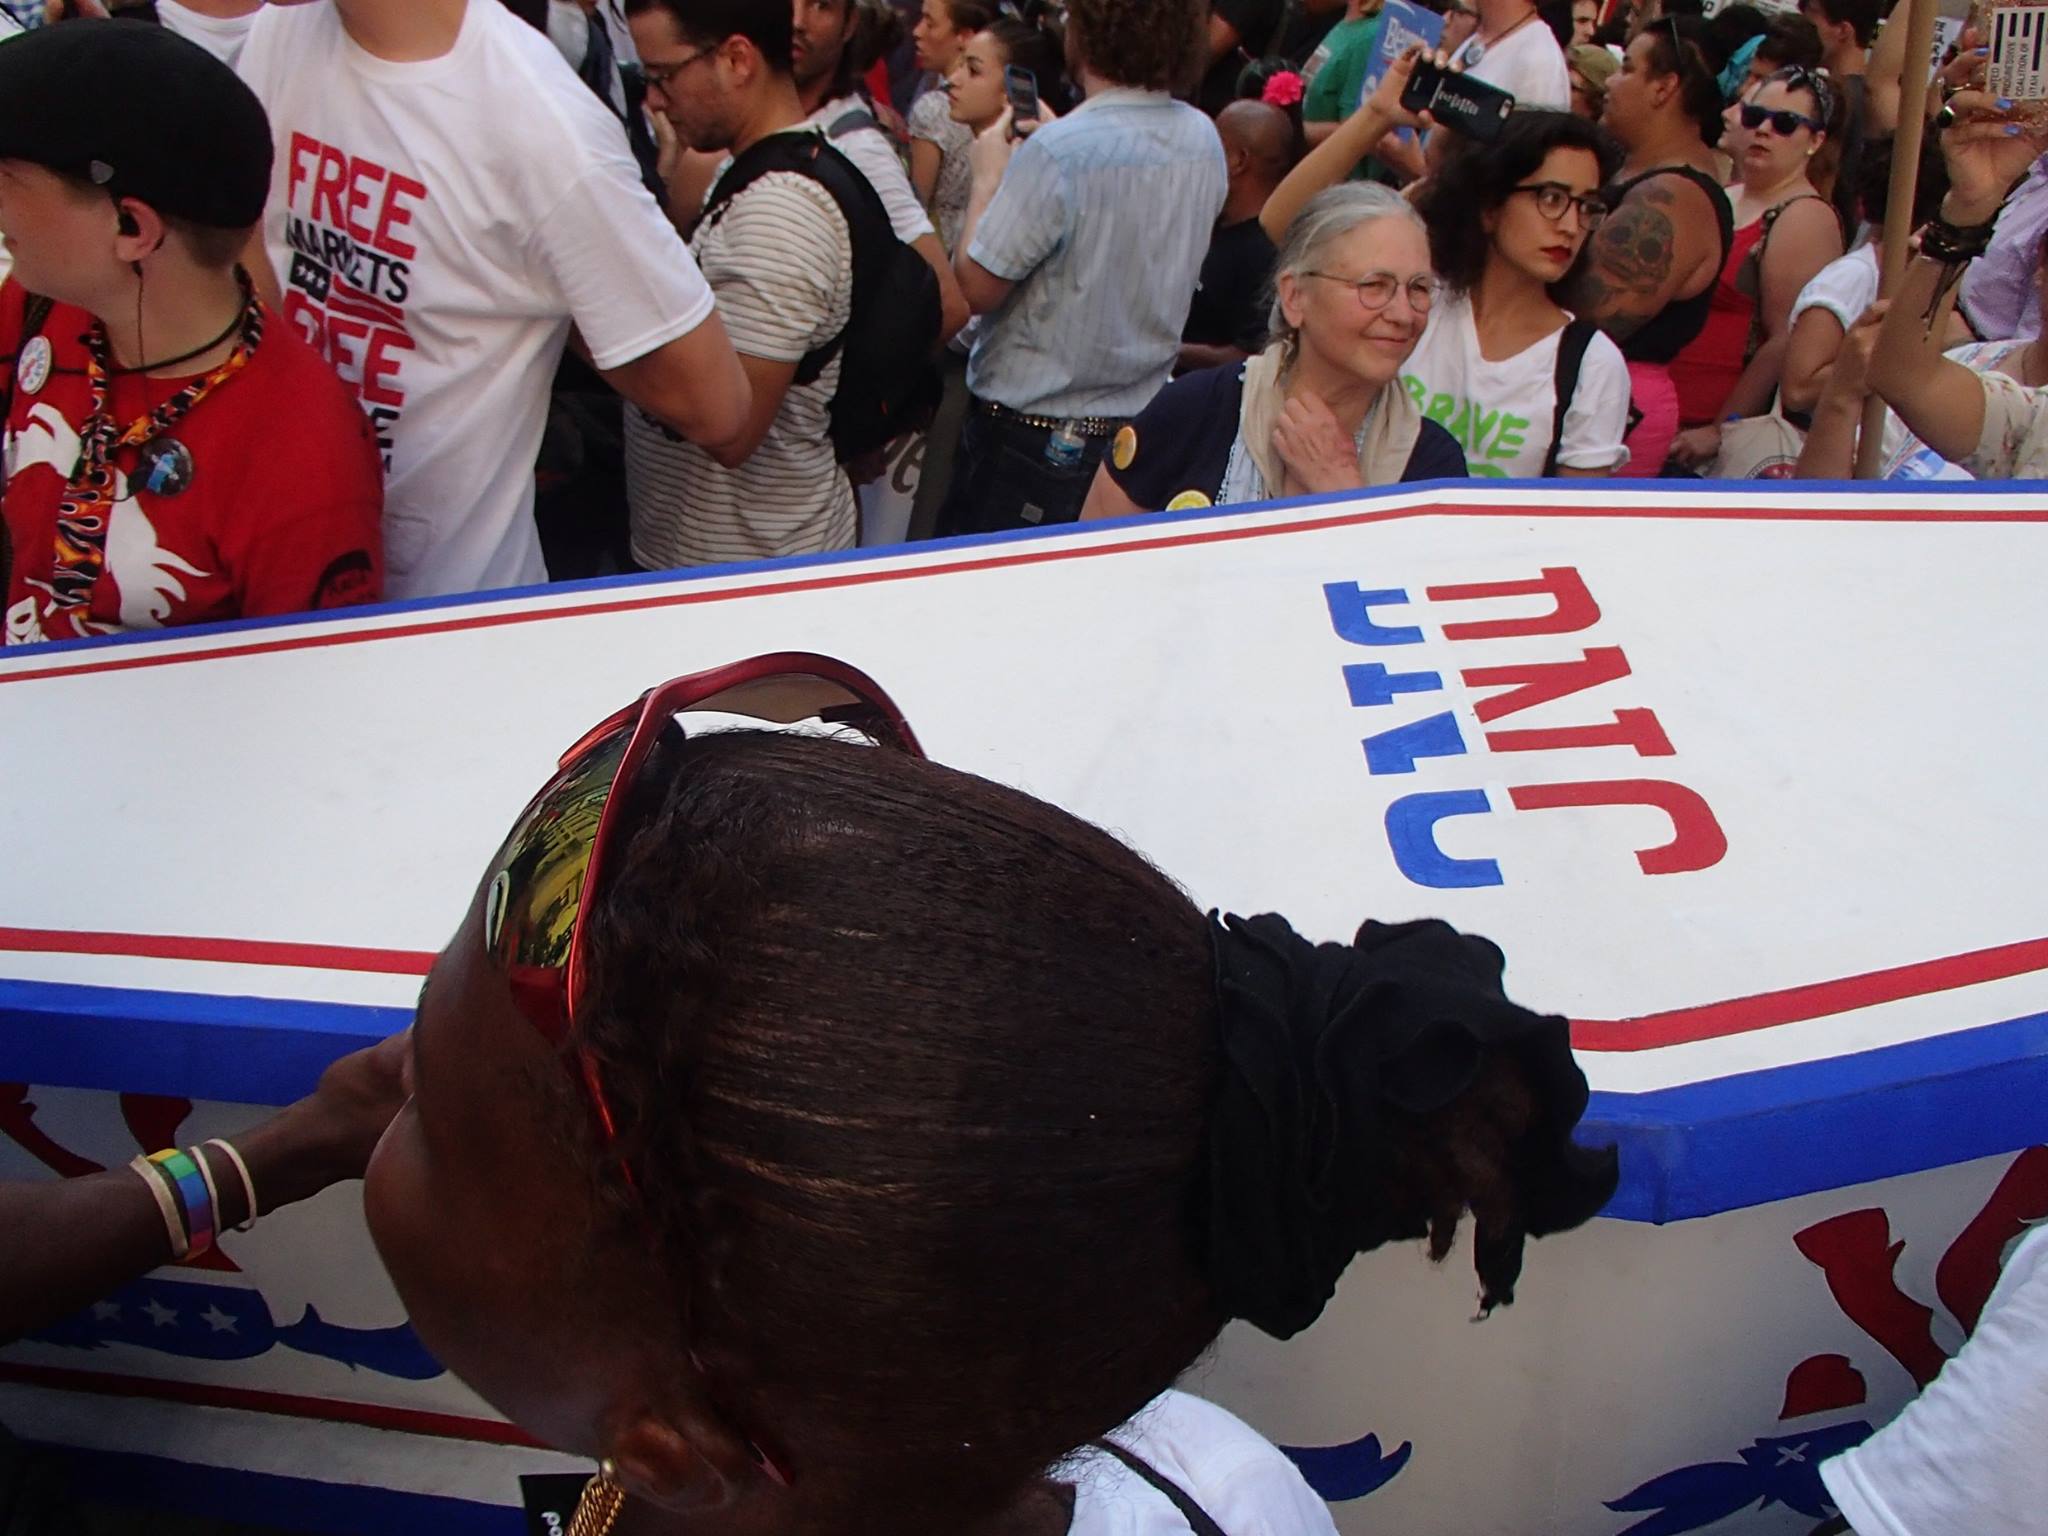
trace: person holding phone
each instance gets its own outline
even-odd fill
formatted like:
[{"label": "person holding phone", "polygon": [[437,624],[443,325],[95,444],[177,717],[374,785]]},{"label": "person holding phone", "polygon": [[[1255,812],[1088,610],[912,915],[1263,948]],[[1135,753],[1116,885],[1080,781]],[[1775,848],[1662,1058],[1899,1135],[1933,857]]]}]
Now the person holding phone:
[{"label": "person holding phone", "polygon": [[1209,12],[1204,0],[1075,0],[1068,6],[1065,48],[1086,96],[1071,112],[1019,138],[1013,108],[977,136],[973,150],[974,186],[955,264],[970,306],[988,318],[977,334],[967,371],[973,406],[963,432],[958,468],[939,522],[947,532],[979,532],[1073,522],[1110,440],[1170,377],[1202,262],[1227,194],[1227,166],[1213,122],[1174,97],[1200,65]]},{"label": "person holding phone", "polygon": [[[1012,128],[1021,136],[1033,131],[1043,117],[1045,99],[1062,95],[1062,65],[1058,45],[1048,32],[1032,24],[1003,16],[967,40],[946,80],[946,93],[951,117],[973,137],[993,129],[1009,110]],[[1012,92],[1014,80],[1041,104],[1030,121],[1020,121],[1015,114]]]},{"label": "person holding phone", "polygon": [[913,102],[907,118],[910,135],[910,176],[913,189],[930,213],[948,256],[956,248],[971,186],[971,170],[967,159],[973,131],[953,114],[947,82],[972,38],[998,20],[999,12],[992,0],[926,0],[914,33],[917,65],[938,81]]}]

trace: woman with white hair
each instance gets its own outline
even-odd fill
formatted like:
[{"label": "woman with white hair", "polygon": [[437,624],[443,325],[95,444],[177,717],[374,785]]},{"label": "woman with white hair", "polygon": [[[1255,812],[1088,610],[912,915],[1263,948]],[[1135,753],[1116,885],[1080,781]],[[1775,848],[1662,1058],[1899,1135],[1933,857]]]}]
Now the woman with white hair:
[{"label": "woman with white hair", "polygon": [[1352,183],[1322,191],[1292,220],[1277,256],[1271,345],[1247,362],[1190,373],[1168,385],[1116,438],[1091,488],[1082,519],[1255,502],[1467,474],[1464,454],[1444,428],[1423,419],[1398,377],[1422,334],[1437,292],[1426,231],[1414,209],[1395,192],[1372,183]]}]

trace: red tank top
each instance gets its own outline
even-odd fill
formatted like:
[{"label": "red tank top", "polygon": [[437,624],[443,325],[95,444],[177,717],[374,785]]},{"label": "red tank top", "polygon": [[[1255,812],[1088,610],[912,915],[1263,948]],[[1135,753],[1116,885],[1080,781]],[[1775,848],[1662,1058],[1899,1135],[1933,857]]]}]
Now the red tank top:
[{"label": "red tank top", "polygon": [[1720,420],[1724,403],[1747,362],[1749,338],[1758,298],[1739,290],[1737,278],[1763,233],[1767,221],[1762,218],[1734,232],[1727,256],[1712,291],[1707,317],[1698,335],[1671,362],[1668,369],[1679,396],[1682,425],[1688,428]]}]

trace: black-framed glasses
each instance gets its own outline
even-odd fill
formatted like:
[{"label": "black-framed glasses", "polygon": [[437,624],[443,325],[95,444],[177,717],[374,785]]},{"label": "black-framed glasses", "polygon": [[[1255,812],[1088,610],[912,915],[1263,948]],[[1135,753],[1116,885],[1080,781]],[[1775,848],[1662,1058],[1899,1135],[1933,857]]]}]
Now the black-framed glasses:
[{"label": "black-framed glasses", "polygon": [[1825,125],[1810,116],[1788,109],[1770,109],[1751,103],[1743,103],[1739,109],[1739,117],[1744,128],[1754,131],[1768,123],[1777,135],[1789,137],[1803,127],[1819,133]]},{"label": "black-framed glasses", "polygon": [[1353,289],[1361,306],[1369,313],[1378,313],[1390,305],[1397,293],[1405,291],[1411,309],[1419,313],[1427,312],[1434,302],[1438,285],[1433,276],[1417,275],[1404,280],[1386,272],[1373,272],[1357,278],[1316,271],[1307,271],[1300,275],[1345,284]]},{"label": "black-framed glasses", "polygon": [[714,44],[673,63],[663,64],[642,63],[640,72],[649,87],[665,89],[676,76],[693,64],[717,52],[722,44]]},{"label": "black-framed glasses", "polygon": [[1610,210],[1598,194],[1580,194],[1564,184],[1555,182],[1516,185],[1508,195],[1527,195],[1533,198],[1540,214],[1555,222],[1562,222],[1568,209],[1577,209],[1581,230],[1590,233],[1600,227]]}]

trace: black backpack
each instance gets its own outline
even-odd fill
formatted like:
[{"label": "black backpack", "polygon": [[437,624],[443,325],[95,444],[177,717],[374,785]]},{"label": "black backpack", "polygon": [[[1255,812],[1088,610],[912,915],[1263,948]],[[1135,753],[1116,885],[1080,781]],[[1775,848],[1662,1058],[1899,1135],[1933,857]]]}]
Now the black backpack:
[{"label": "black backpack", "polygon": [[[813,385],[836,355],[841,357],[841,373],[830,407],[829,435],[840,464],[872,454],[903,434],[930,425],[942,386],[934,360],[943,316],[937,277],[921,254],[897,237],[884,204],[863,173],[821,134],[786,131],[768,136],[735,159],[716,185],[703,218],[713,226],[738,194],[766,173],[793,172],[819,182],[833,198],[850,230],[853,269],[850,319],[839,336],[800,359],[794,382]],[[867,113],[855,111],[831,125],[832,139],[873,123]]]}]

